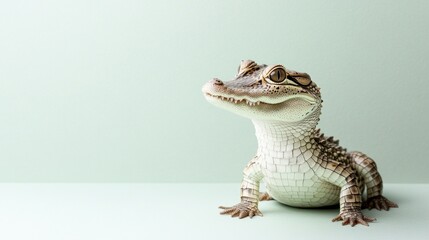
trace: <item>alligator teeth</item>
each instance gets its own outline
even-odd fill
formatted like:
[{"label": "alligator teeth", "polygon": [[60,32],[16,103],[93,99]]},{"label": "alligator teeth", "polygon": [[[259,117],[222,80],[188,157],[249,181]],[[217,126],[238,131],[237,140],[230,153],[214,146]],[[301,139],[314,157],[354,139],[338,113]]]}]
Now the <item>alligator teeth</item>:
[{"label": "alligator teeth", "polygon": [[237,104],[238,103],[245,102],[247,105],[252,106],[260,105],[262,103],[259,101],[253,102],[246,99],[236,99],[232,97],[230,97],[218,96],[207,93],[207,95],[214,97],[218,99],[220,99],[224,101],[229,101],[229,102]]}]

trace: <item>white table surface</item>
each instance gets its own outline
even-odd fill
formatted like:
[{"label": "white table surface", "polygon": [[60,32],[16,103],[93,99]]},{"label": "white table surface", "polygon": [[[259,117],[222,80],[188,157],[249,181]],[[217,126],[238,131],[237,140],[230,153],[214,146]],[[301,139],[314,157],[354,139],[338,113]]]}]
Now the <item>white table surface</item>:
[{"label": "white table surface", "polygon": [[429,184],[386,184],[385,189],[385,196],[399,204],[399,208],[386,212],[363,210],[369,217],[377,217],[377,221],[369,226],[344,227],[338,222],[333,224],[330,220],[337,215],[337,209],[302,209],[285,206],[274,201],[260,203],[260,210],[264,213],[264,217],[256,217],[252,219],[239,219],[219,215],[218,205],[234,205],[239,199],[239,183],[229,184],[153,184],[123,183],[81,184],[59,183],[54,184],[2,183],[0,187],[0,240],[36,240],[101,239],[105,240],[116,239],[236,239],[333,239],[337,240],[360,239],[429,239]]}]

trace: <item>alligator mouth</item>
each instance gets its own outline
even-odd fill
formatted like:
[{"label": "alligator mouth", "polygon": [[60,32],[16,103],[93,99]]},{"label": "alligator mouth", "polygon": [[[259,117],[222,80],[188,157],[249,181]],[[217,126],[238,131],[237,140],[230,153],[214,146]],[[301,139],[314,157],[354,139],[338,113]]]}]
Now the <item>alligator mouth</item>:
[{"label": "alligator mouth", "polygon": [[234,98],[234,97],[218,95],[211,93],[206,92],[205,95],[208,98],[220,100],[220,101],[235,104],[245,104],[251,107],[257,106],[261,105],[270,106],[280,105],[292,99],[299,98],[300,98],[306,101],[311,104],[315,104],[316,102],[312,97],[304,95],[299,96],[295,95],[291,95],[288,97],[279,102],[273,103],[269,103],[262,101],[254,101],[244,98]]},{"label": "alligator mouth", "polygon": [[235,104],[239,104],[244,103],[250,106],[256,106],[262,104],[268,104],[260,101],[251,101],[247,99],[243,98],[242,99],[238,99],[231,97],[227,97],[219,95],[209,94],[211,93],[205,93],[205,95],[213,98],[217,98],[218,99],[226,102],[230,102]]}]

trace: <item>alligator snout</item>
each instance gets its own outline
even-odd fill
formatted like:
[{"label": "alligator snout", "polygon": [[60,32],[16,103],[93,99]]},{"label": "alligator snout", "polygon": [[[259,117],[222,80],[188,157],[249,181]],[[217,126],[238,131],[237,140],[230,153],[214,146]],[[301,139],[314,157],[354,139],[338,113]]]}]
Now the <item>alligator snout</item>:
[{"label": "alligator snout", "polygon": [[213,79],[209,81],[203,86],[202,91],[205,93],[210,93],[217,90],[222,89],[224,88],[224,84],[221,80],[217,78],[213,78]]}]

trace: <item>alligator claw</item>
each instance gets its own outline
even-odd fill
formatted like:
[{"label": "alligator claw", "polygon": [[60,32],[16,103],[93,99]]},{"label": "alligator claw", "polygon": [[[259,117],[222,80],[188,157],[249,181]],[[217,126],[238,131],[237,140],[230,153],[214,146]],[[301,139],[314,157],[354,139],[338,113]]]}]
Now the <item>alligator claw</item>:
[{"label": "alligator claw", "polygon": [[368,208],[368,210],[370,210],[374,208],[378,210],[384,210],[389,211],[390,208],[398,208],[398,205],[395,203],[380,195],[378,196],[372,197],[363,203],[363,208]]},{"label": "alligator claw", "polygon": [[333,219],[332,220],[333,222],[338,221],[342,221],[342,225],[349,225],[353,227],[358,224],[363,224],[361,225],[369,226],[368,222],[372,222],[376,220],[375,218],[372,218],[364,216],[361,212],[347,212],[345,213],[341,213]]},{"label": "alligator claw", "polygon": [[259,197],[259,201],[266,201],[273,200],[273,198],[266,192],[262,193],[260,193]]},{"label": "alligator claw", "polygon": [[240,203],[235,205],[231,207],[220,206],[219,208],[224,210],[219,214],[226,215],[231,215],[231,217],[237,217],[240,219],[247,217],[253,218],[255,216],[262,216],[262,214],[254,203],[246,202],[242,202]]}]

